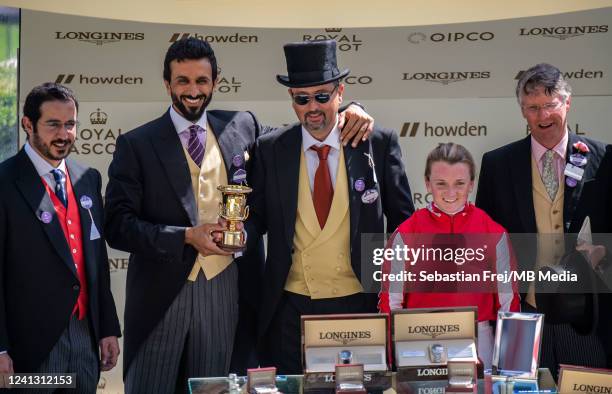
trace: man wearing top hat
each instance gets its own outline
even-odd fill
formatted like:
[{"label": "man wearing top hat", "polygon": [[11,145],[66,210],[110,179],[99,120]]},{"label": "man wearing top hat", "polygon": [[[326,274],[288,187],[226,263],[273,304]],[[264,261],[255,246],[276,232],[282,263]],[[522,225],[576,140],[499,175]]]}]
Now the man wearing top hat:
[{"label": "man wearing top hat", "polygon": [[371,265],[370,254],[362,254],[361,233],[385,233],[383,213],[387,220],[387,228],[391,231],[411,214],[414,209],[396,133],[392,130],[375,127],[368,141],[355,148],[341,147],[337,125],[337,110],[342,102],[345,85],[340,81],[350,73],[348,69],[340,71],[336,65],[336,41],[329,40],[286,44],[284,48],[288,72],[288,76],[277,76],[277,81],[286,86],[299,122],[260,137],[256,143],[251,198],[251,216],[246,224],[249,234],[268,234],[268,244],[259,325],[262,365],[276,365],[280,374],[302,373],[300,357],[300,316],[311,314],[354,313],[376,312],[376,293],[360,283],[362,259],[365,266]]}]

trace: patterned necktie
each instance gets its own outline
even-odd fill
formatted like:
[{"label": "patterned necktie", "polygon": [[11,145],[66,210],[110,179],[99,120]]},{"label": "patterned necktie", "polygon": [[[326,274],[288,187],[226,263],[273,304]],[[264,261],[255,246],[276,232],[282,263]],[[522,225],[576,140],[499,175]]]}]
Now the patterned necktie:
[{"label": "patterned necktie", "polygon": [[[205,150],[206,134],[206,130],[195,124],[189,127],[189,137],[187,150],[194,162],[200,167],[203,159]],[[202,131],[204,134],[203,138],[204,144],[203,144],[198,137],[198,131]]]},{"label": "patterned necktie", "polygon": [[56,183],[55,188],[55,193],[56,195],[64,206],[67,207],[66,181],[66,177],[63,171],[59,169],[53,169],[51,172],[53,176]]},{"label": "patterned necktie", "polygon": [[320,147],[313,146],[309,149],[316,151],[319,159],[319,164],[315,174],[314,182],[313,201],[318,221],[321,228],[323,228],[328,217],[331,206],[334,191],[332,185],[327,159],[331,147],[327,145]]},{"label": "patterned necktie", "polygon": [[542,179],[547,192],[553,202],[556,195],[559,187],[559,183],[557,175],[554,168],[554,152],[551,150],[547,150],[543,156]]}]

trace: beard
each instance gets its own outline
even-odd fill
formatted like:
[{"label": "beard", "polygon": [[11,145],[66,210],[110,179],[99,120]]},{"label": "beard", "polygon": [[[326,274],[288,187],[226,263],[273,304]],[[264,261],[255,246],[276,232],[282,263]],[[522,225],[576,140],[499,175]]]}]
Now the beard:
[{"label": "beard", "polygon": [[[59,161],[57,160],[62,160],[68,156],[75,141],[71,139],[62,139],[58,138],[53,140],[48,144],[43,141],[39,135],[36,126],[34,126],[31,141],[30,141],[33,148],[34,148],[44,157],[50,160]],[[54,144],[61,144],[64,143],[61,147]]]},{"label": "beard", "polygon": [[[328,123],[325,113],[322,111],[309,111],[311,112],[307,112],[304,116],[304,121],[303,126],[309,131],[318,131],[326,128]],[[308,116],[310,116],[311,115],[318,115],[322,116],[322,119],[320,123],[312,123],[308,121]]]},{"label": "beard", "polygon": [[[212,99],[212,91],[209,96],[203,94],[193,97],[194,96],[183,95],[179,98],[176,94],[172,93],[171,94],[172,103],[179,113],[186,119],[192,122],[199,120]],[[196,99],[204,98],[204,101],[201,106],[197,107],[187,106],[182,101],[183,98],[187,98]]]}]

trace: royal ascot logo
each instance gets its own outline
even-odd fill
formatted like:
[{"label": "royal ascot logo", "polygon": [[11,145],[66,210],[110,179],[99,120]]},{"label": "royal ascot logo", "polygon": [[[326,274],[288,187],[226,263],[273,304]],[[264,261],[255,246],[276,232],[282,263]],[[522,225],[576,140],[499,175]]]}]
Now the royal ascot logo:
[{"label": "royal ascot logo", "polygon": [[331,40],[335,40],[337,45],[337,49],[343,52],[356,52],[362,49],[363,41],[355,34],[348,34],[342,31],[342,28],[325,28],[324,33],[316,34],[304,34],[302,37],[302,41]]},{"label": "royal ascot logo", "polygon": [[546,26],[542,27],[520,28],[519,36],[556,38],[560,40],[564,40],[589,34],[608,33],[608,25],[583,25],[581,26]]},{"label": "royal ascot logo", "polygon": [[413,198],[412,200],[414,204],[420,207],[423,207],[432,202],[433,202],[433,195],[430,193],[425,193],[425,194],[418,192],[414,192],[413,194]]},{"label": "royal ascot logo", "polygon": [[490,41],[495,38],[495,34],[491,32],[438,32],[430,34],[429,36],[421,32],[415,32],[408,35],[408,43],[417,44],[428,41],[436,43],[447,42],[463,42],[468,41],[472,42],[479,41]]},{"label": "royal ascot logo", "polygon": [[60,74],[55,78],[55,83],[67,85],[73,83],[77,83],[81,85],[143,85],[143,77],[129,76],[122,74],[114,76],[87,75],[81,74]]},{"label": "royal ascot logo", "polygon": [[179,40],[188,38],[192,37],[210,43],[221,43],[244,44],[258,43],[260,38],[256,35],[246,35],[238,33],[224,34],[211,34],[189,33],[172,33],[169,42],[174,42]]},{"label": "royal ascot logo", "polygon": [[[570,126],[572,125],[568,125],[569,129],[577,135],[585,135],[589,134],[589,132],[584,130],[581,128],[579,123],[575,123],[574,127]],[[529,125],[526,125],[526,135],[529,135],[531,131]]]},{"label": "royal ascot logo", "polygon": [[371,339],[371,331],[331,331],[329,332],[319,332],[319,340],[330,340],[336,342],[342,343],[344,345],[359,339]]},{"label": "royal ascot logo", "polygon": [[368,85],[372,83],[373,81],[373,77],[365,75],[357,76],[352,76],[350,75],[345,78],[344,77],[344,82],[348,85]]},{"label": "royal ascot logo", "polygon": [[406,331],[410,334],[421,334],[424,336],[434,339],[442,334],[455,333],[460,331],[460,324],[449,324],[447,325],[431,325],[413,326],[409,326]]},{"label": "royal ascot logo", "polygon": [[238,93],[244,83],[235,76],[233,75],[226,76],[222,75],[222,71],[220,67],[218,67],[218,71],[219,79],[216,86],[215,91],[222,94],[234,93]]},{"label": "royal ascot logo", "polygon": [[400,133],[400,137],[415,137],[419,134],[419,130],[422,130],[422,136],[427,137],[472,137],[487,136],[487,125],[471,124],[465,120],[463,123],[452,125],[441,125],[431,124],[428,122],[405,122],[402,126]]},{"label": "royal ascot logo", "polygon": [[[123,131],[119,128],[114,129],[110,127],[106,127],[110,116],[99,108],[89,115],[89,124],[77,130],[77,137],[75,143],[71,148],[71,152],[78,155],[93,155],[97,156],[104,155],[113,155],[116,145],[116,140]],[[108,260],[110,264],[111,259]]]},{"label": "royal ascot logo", "polygon": [[461,82],[469,80],[490,79],[490,71],[456,71],[454,72],[427,72],[405,73],[402,74],[402,80],[407,81],[423,81],[437,83],[444,85],[449,85],[450,83]]},{"label": "royal ascot logo", "polygon": [[[575,80],[580,79],[604,79],[604,72],[600,70],[594,71],[596,70],[586,70],[582,68],[579,70],[566,72],[562,72],[563,77],[566,79],[571,79]],[[514,79],[519,80],[522,76],[525,70],[520,70],[517,74]]]},{"label": "royal ascot logo", "polygon": [[113,43],[123,41],[140,41],[144,40],[144,33],[124,32],[63,32],[55,31],[55,40],[74,40],[94,44],[97,46],[101,46],[108,43]]},{"label": "royal ascot logo", "polygon": [[612,394],[612,386],[596,385],[586,384],[582,384],[574,383],[572,390],[576,392],[583,392],[587,394]]},{"label": "royal ascot logo", "polygon": [[120,271],[126,271],[128,268],[129,263],[129,259],[127,258],[108,258],[110,273],[112,273]]}]

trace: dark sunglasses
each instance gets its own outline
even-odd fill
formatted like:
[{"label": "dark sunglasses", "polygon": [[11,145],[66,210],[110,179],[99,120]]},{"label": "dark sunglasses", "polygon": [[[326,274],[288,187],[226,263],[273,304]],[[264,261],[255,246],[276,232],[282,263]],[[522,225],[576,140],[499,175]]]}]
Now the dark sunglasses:
[{"label": "dark sunglasses", "polygon": [[305,105],[310,102],[311,98],[313,98],[319,103],[323,104],[328,102],[331,98],[337,89],[337,85],[331,92],[325,92],[317,93],[313,95],[301,94],[297,94],[292,96],[294,103],[301,106]]}]

